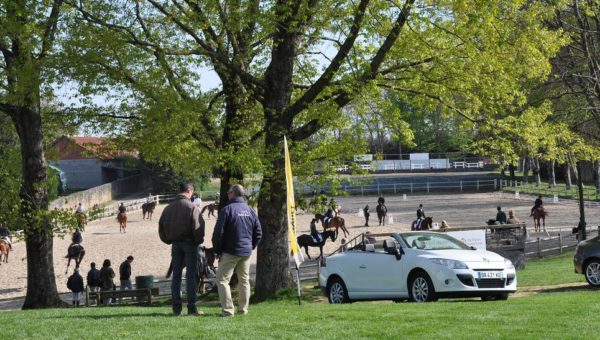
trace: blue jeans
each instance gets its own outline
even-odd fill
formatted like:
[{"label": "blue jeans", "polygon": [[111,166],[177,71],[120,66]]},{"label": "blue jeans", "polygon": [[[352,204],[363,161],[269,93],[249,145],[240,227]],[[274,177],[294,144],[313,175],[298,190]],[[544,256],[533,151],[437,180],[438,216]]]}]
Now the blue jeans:
[{"label": "blue jeans", "polygon": [[182,310],[181,291],[182,271],[184,264],[186,267],[186,286],[188,314],[197,313],[196,301],[198,268],[197,269],[198,246],[190,241],[177,241],[172,243],[172,251],[173,277],[171,286],[172,298],[172,306],[174,315],[179,315]]}]

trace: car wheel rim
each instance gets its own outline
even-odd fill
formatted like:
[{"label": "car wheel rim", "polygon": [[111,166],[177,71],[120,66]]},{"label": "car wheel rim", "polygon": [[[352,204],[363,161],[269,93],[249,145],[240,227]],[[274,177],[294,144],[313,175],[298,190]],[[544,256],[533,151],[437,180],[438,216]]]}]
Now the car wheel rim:
[{"label": "car wheel rim", "polygon": [[596,262],[595,262],[588,264],[586,271],[586,276],[588,279],[588,281],[594,285],[600,285],[600,263]]},{"label": "car wheel rim", "polygon": [[425,278],[421,277],[417,277],[413,282],[412,291],[414,300],[418,302],[423,302],[427,301],[429,293],[429,289],[428,284]]},{"label": "car wheel rim", "polygon": [[344,298],[344,290],[341,284],[337,282],[335,282],[331,287],[330,292],[330,296],[332,304],[333,303],[342,303]]}]

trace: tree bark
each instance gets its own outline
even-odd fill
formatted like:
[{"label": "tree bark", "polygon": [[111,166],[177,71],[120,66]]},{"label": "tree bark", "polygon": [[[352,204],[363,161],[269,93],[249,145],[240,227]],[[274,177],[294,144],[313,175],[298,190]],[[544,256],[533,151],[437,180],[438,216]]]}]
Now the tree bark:
[{"label": "tree bark", "polygon": [[523,164],[523,182],[524,184],[528,184],[528,180],[530,167],[531,166],[530,162],[530,158],[527,153],[524,159]]},{"label": "tree bark", "polygon": [[537,186],[540,186],[541,184],[540,165],[539,158],[537,157],[533,159],[534,167],[534,171],[536,183]]},{"label": "tree bark", "polygon": [[596,160],[595,162],[594,160],[594,177],[596,192],[597,195],[600,194],[600,160]]},{"label": "tree bark", "polygon": [[555,162],[554,160],[550,160],[548,164],[548,171],[549,177],[548,179],[549,187],[556,187],[556,181],[555,166]]},{"label": "tree bark", "polygon": [[[586,240],[586,232],[585,209],[583,187],[582,176],[577,176],[577,181],[579,201],[580,220],[578,225],[580,236],[579,241]],[[575,164],[580,175],[581,173],[581,165],[579,161]]]},{"label": "tree bark", "polygon": [[285,208],[286,202],[286,187],[284,177],[283,137],[291,131],[293,116],[283,114],[290,104],[293,84],[292,80],[298,39],[298,35],[288,26],[289,22],[285,21],[286,15],[281,15],[282,21],[276,35],[270,63],[265,73],[265,86],[266,90],[263,106],[265,114],[265,169],[258,202],[259,217],[263,228],[263,238],[258,247],[257,260],[255,294],[252,301],[263,301],[275,295],[278,290],[289,286],[292,282],[289,270],[289,241]]},{"label": "tree bark", "polygon": [[572,186],[572,183],[570,171],[570,166],[568,162],[568,161],[564,164],[563,169],[564,167],[564,178],[566,190],[570,190]]},{"label": "tree bark", "polygon": [[23,181],[21,191],[22,205],[21,209],[25,225],[25,239],[27,258],[27,290],[23,309],[28,309],[65,306],[59,297],[56,285],[53,258],[53,233],[52,228],[47,218],[36,219],[48,209],[47,174],[47,165],[43,150],[43,137],[39,107],[35,96],[31,100],[29,109],[23,107],[18,112],[14,112],[11,116],[19,137],[21,150]]}]

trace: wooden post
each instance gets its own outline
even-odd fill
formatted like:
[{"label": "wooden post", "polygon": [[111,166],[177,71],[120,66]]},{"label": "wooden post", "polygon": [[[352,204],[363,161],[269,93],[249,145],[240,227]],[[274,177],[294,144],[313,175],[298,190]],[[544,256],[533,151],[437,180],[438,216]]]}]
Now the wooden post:
[{"label": "wooden post", "polygon": [[542,257],[541,253],[542,255],[541,248],[541,240],[539,236],[537,239],[538,253],[538,257],[540,258]]},{"label": "wooden post", "polygon": [[479,191],[479,180],[477,180],[476,183],[476,191]]},{"label": "wooden post", "polygon": [[462,192],[463,191],[463,187],[462,180],[460,182],[460,191]]},{"label": "wooden post", "polygon": [[413,193],[413,184],[411,181],[410,186],[411,193]]},{"label": "wooden post", "polygon": [[559,236],[559,246],[560,254],[564,253],[563,252],[563,244],[562,233],[560,233]]},{"label": "wooden post", "polygon": [[430,190],[429,187],[429,182],[427,182],[427,192],[428,194]]}]

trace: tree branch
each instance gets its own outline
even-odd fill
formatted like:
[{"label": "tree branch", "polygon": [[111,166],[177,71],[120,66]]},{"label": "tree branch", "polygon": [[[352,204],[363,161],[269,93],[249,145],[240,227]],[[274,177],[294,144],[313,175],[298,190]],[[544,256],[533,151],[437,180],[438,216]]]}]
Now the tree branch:
[{"label": "tree branch", "polygon": [[50,14],[46,22],[45,26],[44,34],[42,40],[42,47],[37,59],[42,59],[46,56],[52,45],[54,41],[55,35],[57,28],[58,19],[60,11],[60,8],[65,0],[54,0]]}]

